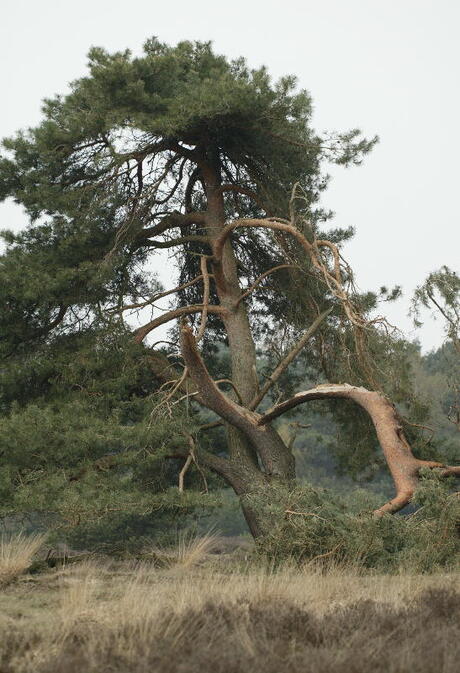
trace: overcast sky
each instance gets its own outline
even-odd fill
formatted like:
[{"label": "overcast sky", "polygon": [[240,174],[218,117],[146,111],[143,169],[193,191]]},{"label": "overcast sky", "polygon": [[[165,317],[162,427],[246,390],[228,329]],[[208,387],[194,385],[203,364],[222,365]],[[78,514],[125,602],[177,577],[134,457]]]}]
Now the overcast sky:
[{"label": "overcast sky", "polygon": [[[335,211],[335,226],[355,226],[356,238],[346,246],[345,255],[354,267],[360,289],[375,289],[383,285],[402,284],[405,297],[386,308],[387,316],[411,338],[419,338],[425,351],[442,343],[442,326],[428,315],[424,328],[415,332],[407,315],[412,290],[431,272],[445,263],[458,271],[460,242],[459,189],[460,121],[460,3],[455,0],[289,0],[234,0],[226,4],[208,0],[161,2],[154,0],[80,0],[66,3],[61,0],[3,0],[1,5],[0,56],[3,102],[0,108],[0,137],[39,123],[41,98],[68,91],[68,82],[85,74],[87,50],[94,45],[117,51],[128,47],[138,53],[145,39],[153,35],[170,44],[182,40],[212,40],[216,51],[231,57],[245,56],[251,66],[267,65],[274,78],[292,72],[313,97],[315,105],[314,125],[318,131],[360,128],[370,136],[378,133],[381,142],[360,168],[332,170],[333,178],[323,203]],[[18,228],[25,225],[24,215],[14,203],[0,205],[0,228]]]}]

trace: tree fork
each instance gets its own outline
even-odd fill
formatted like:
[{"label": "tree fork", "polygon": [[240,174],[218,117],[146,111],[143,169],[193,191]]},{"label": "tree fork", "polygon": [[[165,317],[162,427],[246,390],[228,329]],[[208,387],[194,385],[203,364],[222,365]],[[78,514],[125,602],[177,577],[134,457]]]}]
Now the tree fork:
[{"label": "tree fork", "polygon": [[259,423],[260,415],[238,404],[223,394],[211,378],[197,349],[196,342],[191,329],[184,323],[181,328],[181,343],[182,353],[193,383],[199,392],[204,404],[229,424],[239,430],[256,453],[261,459],[267,477],[273,477],[289,481],[295,478],[294,458],[276,431],[271,426],[261,427]]}]

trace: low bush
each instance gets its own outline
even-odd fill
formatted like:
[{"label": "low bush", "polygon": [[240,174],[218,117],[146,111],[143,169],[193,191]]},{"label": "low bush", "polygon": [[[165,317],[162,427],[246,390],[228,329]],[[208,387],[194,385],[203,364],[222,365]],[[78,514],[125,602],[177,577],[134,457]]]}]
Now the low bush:
[{"label": "low bush", "polygon": [[254,505],[263,510],[265,516],[273,521],[270,532],[258,541],[258,553],[276,563],[292,559],[298,562],[324,562],[329,561],[351,563],[388,572],[394,572],[402,568],[406,571],[421,572],[458,568],[460,563],[460,538],[459,534],[460,502],[458,495],[450,492],[449,486],[432,475],[426,475],[415,497],[414,504],[418,509],[407,515],[375,517],[372,511],[380,504],[370,495],[359,490],[345,498],[325,489],[301,486],[291,491],[281,489],[271,489],[269,503],[263,494],[254,496]]}]

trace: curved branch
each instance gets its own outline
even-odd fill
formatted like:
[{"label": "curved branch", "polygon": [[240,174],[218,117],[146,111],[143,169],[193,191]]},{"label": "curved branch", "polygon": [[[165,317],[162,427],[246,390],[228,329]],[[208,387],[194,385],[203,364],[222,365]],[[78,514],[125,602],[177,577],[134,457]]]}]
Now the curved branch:
[{"label": "curved branch", "polygon": [[259,424],[264,425],[270,422],[287,411],[294,408],[300,404],[315,400],[336,398],[349,399],[355,402],[368,413],[374,425],[379,441],[396,488],[396,497],[377,510],[375,514],[393,513],[401,509],[409,503],[418,484],[419,472],[422,467],[435,468],[441,468],[443,476],[455,475],[460,477],[460,468],[445,466],[434,461],[425,461],[415,458],[408,442],[404,435],[400,419],[394,406],[382,393],[368,390],[362,387],[352,386],[348,384],[324,384],[310,390],[298,393],[288,400],[275,406],[259,419]]},{"label": "curved branch", "polygon": [[262,210],[266,211],[266,208],[259,196],[256,192],[248,188],[246,188],[237,184],[230,183],[226,183],[221,185],[219,189],[222,193],[226,192],[231,191],[247,196],[253,200]]},{"label": "curved branch", "polygon": [[[312,243],[297,229],[290,222],[271,219],[241,219],[230,223],[225,226],[213,246],[215,264],[220,265],[225,243],[232,232],[238,228],[263,228],[275,231],[281,231],[294,237],[307,254],[313,266],[321,275],[328,288],[341,302],[348,318],[352,324],[361,328],[368,325],[355,308],[343,286],[340,271],[337,273],[338,252],[335,245],[329,241],[319,240]],[[333,251],[335,263],[334,273],[329,272],[319,253],[319,248],[326,246]]]},{"label": "curved branch", "polygon": [[[240,228],[263,228],[286,233],[294,237],[311,258],[314,245],[308,241],[302,233],[289,223],[277,220],[265,219],[241,219],[230,223],[225,226],[217,240],[214,243],[214,256],[217,263],[221,259],[224,245],[227,239],[234,230]],[[314,255],[312,260],[313,264],[319,268],[321,268]]]},{"label": "curved branch", "polygon": [[204,363],[196,347],[196,341],[192,331],[188,325],[183,324],[181,328],[181,348],[185,363],[190,373],[191,378],[205,403],[208,407],[222,418],[247,434],[249,428],[254,429],[258,424],[259,416],[240,406],[221,392],[210,376]]},{"label": "curved branch", "polygon": [[178,489],[180,493],[184,492],[184,483],[185,475],[187,472],[189,468],[192,461],[192,457],[190,453],[189,453],[183,466],[179,474],[178,483]]},{"label": "curved branch", "polygon": [[186,186],[184,192],[184,201],[186,212],[191,212],[192,208],[192,197],[194,188],[196,184],[201,178],[201,172],[199,167],[197,166],[192,172],[189,178]]},{"label": "curved branch", "polygon": [[[172,199],[183,180],[183,173],[185,164],[187,160],[186,158],[183,158],[179,168],[179,173],[175,181],[174,185],[170,189],[167,195],[160,199],[154,198],[154,204],[158,206],[159,205],[163,205]],[[162,177],[153,187],[152,191],[156,193],[159,187],[163,181]],[[166,176],[170,173],[176,161],[172,161],[174,162],[166,170]]]},{"label": "curved branch", "polygon": [[[181,372],[170,362],[165,354],[160,351],[148,351],[148,363],[154,375],[162,384],[161,388],[171,383],[171,381],[178,381],[181,377]],[[182,399],[190,398],[202,405],[204,404],[193,384],[188,380],[182,381],[180,386],[176,390],[183,395]]]},{"label": "curved branch", "polygon": [[[196,304],[177,308],[162,315],[139,328],[134,333],[136,342],[141,343],[146,336],[153,330],[162,325],[181,316],[202,312],[204,308],[203,304]],[[210,305],[207,307],[208,313],[218,314],[223,315],[226,311],[226,309],[217,305]]]},{"label": "curved branch", "polygon": [[240,405],[243,405],[243,402],[242,397],[236,386],[231,379],[225,378],[215,380],[216,385],[217,384],[221,383],[225,383],[231,386],[231,387],[234,391],[237,397],[238,401]]},{"label": "curved branch", "polygon": [[[224,246],[232,231],[238,228],[245,227],[263,228],[288,234],[296,240],[307,255],[312,265],[329,291],[340,301],[343,310],[353,329],[356,352],[366,377],[372,387],[378,387],[370,362],[371,358],[366,346],[365,331],[373,324],[378,323],[389,326],[384,318],[378,317],[369,322],[365,319],[359,307],[351,298],[343,279],[340,253],[336,245],[329,241],[323,240],[315,240],[311,243],[290,221],[279,218],[256,219],[242,219],[232,222],[225,226],[213,244],[215,272],[217,277],[218,270],[222,268],[222,258]],[[326,246],[332,254],[334,259],[334,268],[331,272],[328,264],[321,251]],[[348,265],[344,264],[345,279],[350,276]]]},{"label": "curved branch", "polygon": [[69,307],[66,305],[60,305],[57,313],[54,319],[50,321],[50,323],[42,328],[41,328],[35,332],[34,336],[36,336],[47,333],[56,327],[61,323],[64,318]]}]

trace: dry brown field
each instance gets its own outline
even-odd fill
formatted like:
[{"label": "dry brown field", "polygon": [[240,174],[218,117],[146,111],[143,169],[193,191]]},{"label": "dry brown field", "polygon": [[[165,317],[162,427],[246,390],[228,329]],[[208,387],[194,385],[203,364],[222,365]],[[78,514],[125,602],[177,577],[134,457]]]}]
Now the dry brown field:
[{"label": "dry brown field", "polygon": [[460,584],[458,574],[374,574],[351,567],[310,565],[272,569],[236,553],[211,554],[212,542],[196,540],[164,556],[159,566],[157,552],[142,561],[114,561],[97,557],[32,574],[22,570],[6,579],[5,568],[0,593],[0,673],[294,673],[457,673],[460,665]]}]

